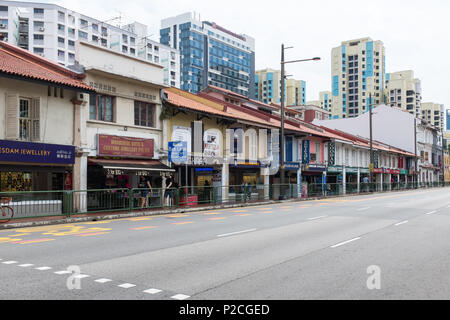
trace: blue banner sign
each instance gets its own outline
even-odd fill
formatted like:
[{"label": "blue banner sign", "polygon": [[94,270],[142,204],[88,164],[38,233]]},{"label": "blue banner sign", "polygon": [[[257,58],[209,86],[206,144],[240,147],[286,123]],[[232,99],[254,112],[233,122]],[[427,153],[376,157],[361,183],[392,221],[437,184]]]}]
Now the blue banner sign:
[{"label": "blue banner sign", "polygon": [[187,142],[185,141],[180,141],[178,142],[169,142],[168,146],[169,148],[169,162],[174,162],[179,164],[182,163],[187,163]]},{"label": "blue banner sign", "polygon": [[308,140],[303,140],[302,143],[302,164],[308,164],[310,161],[310,141]]},{"label": "blue banner sign", "polygon": [[4,140],[0,140],[0,162],[14,162],[29,163],[52,164],[58,164],[73,165],[75,162],[75,147],[73,146],[38,143],[16,141]]}]

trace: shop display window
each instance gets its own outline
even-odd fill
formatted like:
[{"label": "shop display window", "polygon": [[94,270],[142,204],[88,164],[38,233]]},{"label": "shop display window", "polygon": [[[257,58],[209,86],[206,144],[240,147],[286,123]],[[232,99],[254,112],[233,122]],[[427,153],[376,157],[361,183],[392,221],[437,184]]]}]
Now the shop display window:
[{"label": "shop display window", "polygon": [[32,191],[32,174],[25,172],[0,172],[0,192],[15,192]]}]

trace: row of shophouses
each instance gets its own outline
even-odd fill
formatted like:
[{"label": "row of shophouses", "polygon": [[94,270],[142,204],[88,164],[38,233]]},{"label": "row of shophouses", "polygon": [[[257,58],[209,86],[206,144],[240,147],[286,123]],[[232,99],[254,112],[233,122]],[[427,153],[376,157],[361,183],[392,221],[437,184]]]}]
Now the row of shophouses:
[{"label": "row of shophouses", "polygon": [[[64,190],[81,190],[137,187],[142,177],[148,179],[153,188],[165,188],[167,177],[172,176],[179,186],[212,186],[223,187],[223,196],[232,197],[236,186],[249,185],[276,185],[281,182],[279,169],[279,132],[281,121],[279,106],[265,104],[217,87],[209,87],[195,95],[163,84],[163,69],[160,65],[80,42],[76,44],[76,64],[69,69],[4,42],[0,42],[0,192]],[[298,193],[304,195],[309,184],[339,184],[345,193],[346,188],[360,188],[370,175],[370,140],[352,134],[304,122],[299,111],[287,109],[285,121],[285,161],[286,183],[298,186]],[[437,182],[443,174],[441,166],[441,149],[431,141],[426,152],[414,154],[374,140],[373,145],[374,155],[373,182],[382,186],[393,182],[403,184],[414,182]],[[174,156],[168,148],[175,142],[186,142],[188,155],[186,162],[172,162]]]}]

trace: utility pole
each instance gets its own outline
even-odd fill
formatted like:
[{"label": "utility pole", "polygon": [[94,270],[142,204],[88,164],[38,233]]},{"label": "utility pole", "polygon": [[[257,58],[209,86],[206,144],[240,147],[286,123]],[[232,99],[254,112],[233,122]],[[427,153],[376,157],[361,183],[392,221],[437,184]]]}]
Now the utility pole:
[{"label": "utility pole", "polygon": [[370,139],[370,183],[373,183],[374,159],[373,152],[373,133],[372,128],[373,130],[372,114],[373,116],[372,109],[372,96],[370,93],[369,98],[369,119]]},{"label": "utility pole", "polygon": [[285,114],[284,110],[285,98],[285,89],[284,91],[285,85],[285,48],[283,43],[281,49],[281,143],[280,166],[281,188],[283,191],[283,186],[285,182],[285,151],[284,130],[284,124]]},{"label": "utility pole", "polygon": [[414,120],[414,134],[415,152],[415,161],[414,172],[415,170],[413,177],[415,177],[416,182],[418,187],[419,177],[416,173],[418,172],[418,166],[417,149],[417,119],[415,115]]}]

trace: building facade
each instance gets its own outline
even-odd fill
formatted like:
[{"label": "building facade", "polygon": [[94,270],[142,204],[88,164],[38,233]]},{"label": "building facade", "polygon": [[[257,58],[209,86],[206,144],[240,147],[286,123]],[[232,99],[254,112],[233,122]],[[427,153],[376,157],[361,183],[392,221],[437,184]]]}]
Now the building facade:
[{"label": "building facade", "polygon": [[[332,79],[332,113],[334,119],[356,117],[368,111],[369,104],[378,105],[384,101],[383,93],[385,74],[385,49],[382,41],[373,41],[370,37],[342,42],[340,47],[333,48],[331,56],[332,60],[331,69]],[[373,101],[368,101],[371,95]]]},{"label": "building facade", "polygon": [[430,102],[426,102],[428,103],[422,103],[422,119],[429,123],[430,125],[434,126],[443,132],[445,129],[445,120],[444,109],[445,111],[444,105]]},{"label": "building facade", "polygon": [[179,87],[180,83],[179,51],[148,39],[147,26],[136,22],[121,28],[113,25],[54,4],[12,1],[0,1],[0,39],[47,58],[66,66],[71,65],[75,62],[75,44],[77,40],[88,42],[92,44],[117,51],[127,55],[141,58],[165,66],[165,81],[167,85]]},{"label": "building facade", "polygon": [[203,21],[194,13],[187,13],[162,20],[160,34],[160,43],[180,51],[181,57],[181,64],[180,68],[181,76],[181,89],[195,94],[210,85],[223,88],[251,98],[255,97],[255,40],[250,36],[236,34],[220,26],[213,22]]},{"label": "building facade", "polygon": [[385,97],[385,104],[394,107],[400,108],[409,112],[419,119],[422,115],[421,108],[422,97],[421,80],[414,78],[414,73],[411,69],[407,71],[403,71],[386,74]]}]

